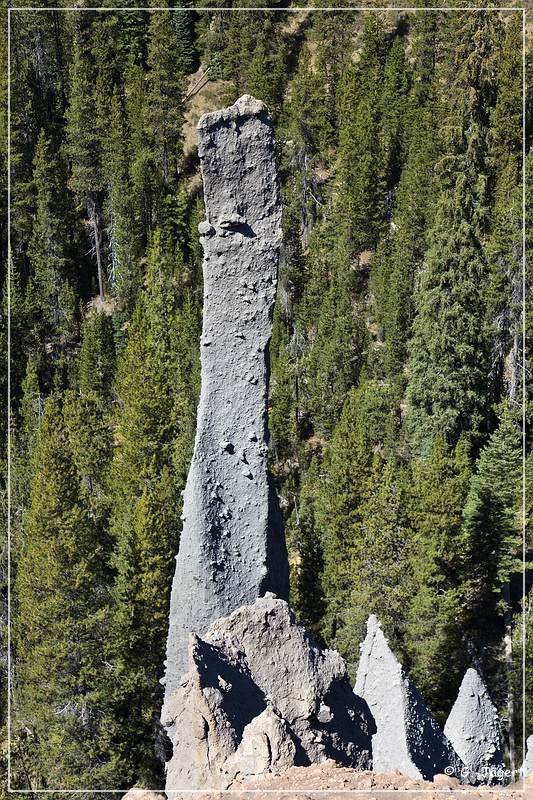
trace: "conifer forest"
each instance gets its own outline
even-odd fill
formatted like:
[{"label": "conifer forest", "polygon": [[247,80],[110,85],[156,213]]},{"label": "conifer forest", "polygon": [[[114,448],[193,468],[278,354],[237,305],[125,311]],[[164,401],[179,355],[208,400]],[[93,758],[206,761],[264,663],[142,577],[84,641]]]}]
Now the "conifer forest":
[{"label": "conifer forest", "polygon": [[[273,1],[268,11],[201,0],[195,9],[171,0],[157,0],[157,10],[116,10],[116,4],[43,0],[42,9],[10,11],[10,260],[8,256],[8,197],[2,192],[0,338],[6,351],[10,324],[10,479],[8,488],[8,420],[1,417],[0,491],[6,528],[9,488],[11,535],[11,785],[20,789],[162,787],[169,744],[159,722],[171,583],[182,523],[182,495],[192,453],[200,382],[199,340],[202,322],[202,256],[197,225],[205,218],[196,137],[197,118],[249,94],[264,101],[274,124],[283,204],[284,239],[270,349],[269,463],[282,509],[290,564],[291,606],[320,643],[341,652],[354,678],[368,614],[376,613],[395,653],[409,671],[439,723],[446,719],[467,666],[478,668],[504,721],[507,764],[518,767],[524,755],[522,734],[533,735],[533,592],[522,558],[533,562],[533,492],[522,472],[533,477],[533,381],[524,361],[533,346],[533,309],[524,299],[523,199],[531,203],[533,71],[526,69],[524,132],[522,10],[426,10],[329,10],[327,1],[311,12]],[[7,18],[3,14],[0,171],[7,185]],[[7,697],[2,694],[2,772],[7,770]],[[7,611],[3,608],[1,656],[7,667]],[[7,546],[1,564],[2,596],[7,599]],[[2,407],[8,406],[8,378],[1,370]]]}]

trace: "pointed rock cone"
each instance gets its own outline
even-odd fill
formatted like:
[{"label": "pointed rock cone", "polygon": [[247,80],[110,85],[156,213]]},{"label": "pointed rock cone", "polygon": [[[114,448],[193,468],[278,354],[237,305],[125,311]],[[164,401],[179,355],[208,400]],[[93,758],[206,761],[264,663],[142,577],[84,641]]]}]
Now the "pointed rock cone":
[{"label": "pointed rock cone", "polygon": [[463,765],[426,706],[421,695],[406,674],[391,650],[376,617],[371,615],[367,623],[367,635],[361,646],[361,653],[354,692],[366,702],[373,717],[377,731],[372,739],[373,771],[378,772],[389,772],[395,769],[412,778],[430,780],[437,774],[443,773],[460,777]]},{"label": "pointed rock cone", "polygon": [[497,711],[490,698],[486,685],[476,670],[470,667],[465,674],[456,700],[444,727],[445,734],[469,771],[468,783],[490,784],[501,783],[503,778],[503,763],[501,729],[501,722]]}]

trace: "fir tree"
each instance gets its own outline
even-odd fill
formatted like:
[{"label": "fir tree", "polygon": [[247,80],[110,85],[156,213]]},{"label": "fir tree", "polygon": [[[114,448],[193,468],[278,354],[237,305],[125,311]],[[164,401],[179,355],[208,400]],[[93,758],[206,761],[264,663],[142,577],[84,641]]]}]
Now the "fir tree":
[{"label": "fir tree", "polygon": [[476,651],[485,654],[487,672],[493,672],[497,667],[498,652],[493,649],[500,636],[505,614],[508,609],[510,600],[508,585],[512,573],[520,570],[520,557],[521,541],[520,518],[522,457],[521,435],[511,406],[504,405],[500,412],[500,423],[480,453],[464,510],[464,534],[466,541],[466,559],[468,619],[466,626],[467,635]]},{"label": "fir tree", "polygon": [[385,48],[382,20],[378,14],[369,14],[365,16],[360,59],[356,67],[350,60],[345,66],[338,95],[339,139],[338,153],[340,186],[339,198],[341,223],[347,234],[351,250],[355,253],[375,248],[385,210],[385,197],[383,155],[380,138],[380,91],[383,79]]},{"label": "fir tree", "polygon": [[147,115],[146,119],[148,136],[153,152],[153,157],[165,187],[176,180],[180,154],[183,118],[182,98],[183,94],[183,65],[171,11],[153,11],[150,16],[148,52],[149,80]]},{"label": "fir tree", "polygon": [[[328,644],[335,646],[340,642],[344,643],[343,652],[347,654],[347,644],[343,635],[351,609],[349,600],[353,583],[358,577],[352,570],[352,556],[356,541],[357,532],[363,521],[363,509],[372,491],[374,469],[379,458],[376,451],[385,439],[386,421],[389,412],[387,391],[375,383],[367,381],[358,389],[353,389],[348,393],[340,420],[335,428],[324,464],[325,478],[322,489],[315,503],[315,530],[320,531],[324,565],[321,577],[326,607],[326,611],[321,623],[322,633]],[[356,643],[352,642],[349,657],[352,663],[358,661],[355,652]]]},{"label": "fir tree", "polygon": [[184,468],[175,470],[176,448],[182,453],[191,446],[186,439],[190,432],[190,408],[180,375],[194,382],[194,372],[180,350],[179,317],[176,305],[178,277],[173,262],[165,258],[160,233],[156,232],[150,251],[146,285],[140,294],[128,335],[127,347],[118,369],[116,389],[119,403],[115,434],[117,443],[109,478],[109,487],[112,503],[111,531],[116,543],[114,562],[117,575],[113,591],[115,630],[110,656],[115,666],[115,686],[113,690],[111,720],[115,769],[125,782],[139,781],[148,786],[162,780],[163,734],[159,724],[162,674],[167,627],[170,584],[179,538],[180,491],[184,484]]},{"label": "fir tree", "polygon": [[93,787],[98,778],[97,767],[102,755],[98,751],[100,717],[96,705],[96,684],[103,668],[102,641],[106,631],[106,618],[103,612],[105,593],[105,564],[102,547],[84,501],[65,425],[60,401],[54,398],[48,401],[40,428],[33,466],[34,478],[15,584],[17,615],[14,633],[17,663],[19,713],[36,737],[36,756],[40,776],[38,785],[43,788]]},{"label": "fir tree", "polygon": [[409,511],[410,523],[414,533],[410,557],[413,581],[411,602],[406,605],[404,647],[409,659],[411,672],[417,684],[433,711],[443,720],[461,680],[465,665],[466,654],[462,641],[464,614],[462,595],[464,584],[465,543],[462,533],[462,514],[469,488],[471,474],[469,448],[463,438],[452,451],[447,445],[443,436],[439,435],[435,439],[428,459],[417,459],[412,466]]},{"label": "fir tree", "polygon": [[95,311],[86,320],[82,330],[82,341],[77,363],[79,386],[82,393],[88,393],[93,392],[102,399],[106,399],[110,396],[114,374],[116,357],[112,321],[104,312]]},{"label": "fir tree", "polygon": [[67,112],[67,150],[71,165],[71,174],[70,185],[80,205],[85,208],[90,228],[90,236],[97,263],[98,288],[100,299],[104,301],[104,272],[102,259],[100,221],[98,194],[101,188],[100,157],[98,142],[98,133],[95,120],[92,75],[86,46],[79,34],[74,41],[71,73],[70,100]]}]

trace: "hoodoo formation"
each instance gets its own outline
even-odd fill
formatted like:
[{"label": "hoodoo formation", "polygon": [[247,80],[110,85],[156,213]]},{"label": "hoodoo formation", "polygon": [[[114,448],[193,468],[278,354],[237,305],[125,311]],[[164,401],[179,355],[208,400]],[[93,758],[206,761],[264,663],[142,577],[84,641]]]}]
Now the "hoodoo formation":
[{"label": "hoodoo formation", "polygon": [[470,773],[469,783],[491,783],[502,782],[503,760],[501,734],[501,722],[497,711],[491,700],[486,686],[476,670],[470,667],[465,674],[457,698],[444,727],[444,732]]},{"label": "hoodoo formation", "polygon": [[480,768],[501,765],[500,723],[483,683],[474,670],[468,670],[445,729],[451,740],[441,731],[416,688],[391,651],[375,615],[369,618],[353,692],[349,684],[345,662],[338,653],[320,648],[297,622],[288,605],[288,563],[280,512],[267,467],[267,405],[269,370],[268,354],[281,238],[281,211],[272,128],[263,103],[245,95],[229,108],[202,116],[198,126],[207,220],[198,226],[204,253],[204,313],[201,346],[202,383],[194,452],[184,494],[183,529],[172,590],[162,722],[172,743],[173,753],[167,765],[167,791],[229,787],[236,780],[254,780],[270,773],[333,759],[340,765],[383,772],[398,770],[413,779],[431,780],[443,772],[473,783]]},{"label": "hoodoo formation", "polygon": [[202,635],[214,620],[272,590],[279,597],[288,597],[288,563],[278,502],[267,470],[267,430],[268,357],[281,237],[281,207],[275,159],[274,133],[263,103],[244,95],[233,105],[221,111],[204,115],[197,124],[207,220],[199,225],[204,255],[204,312],[201,342],[201,388],[194,453],[184,493],[183,528],[172,590],[166,665],[166,702],[187,669],[189,634]]},{"label": "hoodoo formation", "polygon": [[166,706],[166,723],[173,745],[173,755],[167,770],[167,790],[183,788],[227,788],[236,777],[242,780],[258,778],[271,772],[281,772],[295,765],[306,765],[332,759],[338,763],[358,769],[371,769],[371,735],[376,730],[365,705],[352,693],[344,661],[338,653],[320,648],[296,621],[286,602],[268,594],[251,605],[240,608],[228,617],[215,621],[205,636],[192,638],[189,652],[188,671]]},{"label": "hoodoo formation", "polygon": [[354,692],[366,701],[375,721],[377,731],[372,740],[373,770],[380,772],[387,772],[396,769],[413,778],[431,780],[437,774],[448,772],[460,776],[463,765],[429,711],[416,687],[404,672],[389,646],[376,617],[371,615],[367,623],[367,635],[361,646],[361,653]]}]

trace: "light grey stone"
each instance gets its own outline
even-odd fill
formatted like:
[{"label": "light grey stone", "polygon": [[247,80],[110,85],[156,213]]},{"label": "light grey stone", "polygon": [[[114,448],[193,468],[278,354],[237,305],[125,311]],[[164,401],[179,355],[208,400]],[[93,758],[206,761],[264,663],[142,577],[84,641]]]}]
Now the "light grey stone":
[{"label": "light grey stone", "polygon": [[371,765],[371,736],[375,729],[364,704],[352,693],[344,661],[338,653],[320,648],[297,622],[286,602],[268,593],[253,604],[241,607],[228,617],[215,621],[202,638],[192,636],[187,673],[167,701],[163,721],[172,740],[173,754],[167,768],[167,791],[185,788],[227,788],[232,780],[254,778],[295,765],[306,765],[332,759],[341,764],[359,769],[369,769]]},{"label": "light grey stone", "polygon": [[438,773],[449,773],[451,768],[455,776],[460,777],[463,765],[426,706],[420,693],[406,674],[391,650],[376,617],[372,615],[367,622],[367,635],[362,645],[354,692],[365,701],[375,722],[376,732],[372,738],[373,771],[378,772],[389,772],[395,769],[412,778],[430,780]]},{"label": "light grey stone", "polygon": [[457,698],[444,727],[444,732],[469,772],[468,783],[493,784],[502,782],[504,768],[502,746],[501,721],[497,711],[491,700],[486,686],[476,670],[470,667],[466,672],[460,687]]},{"label": "light grey stone", "polygon": [[190,632],[201,636],[214,620],[270,591],[288,598],[288,563],[278,502],[267,468],[267,406],[269,367],[269,348],[281,237],[281,206],[276,169],[273,130],[262,103],[245,95],[229,108],[202,116],[198,124],[199,142],[207,220],[199,226],[204,254],[204,306],[201,342],[201,387],[194,452],[184,494],[183,528],[171,596],[166,673],[166,699],[175,689],[188,666],[187,653]]},{"label": "light grey stone", "polygon": [[520,773],[521,777],[526,778],[533,775],[533,735],[528,737],[526,744],[526,752],[524,760],[522,765],[520,769]]}]

